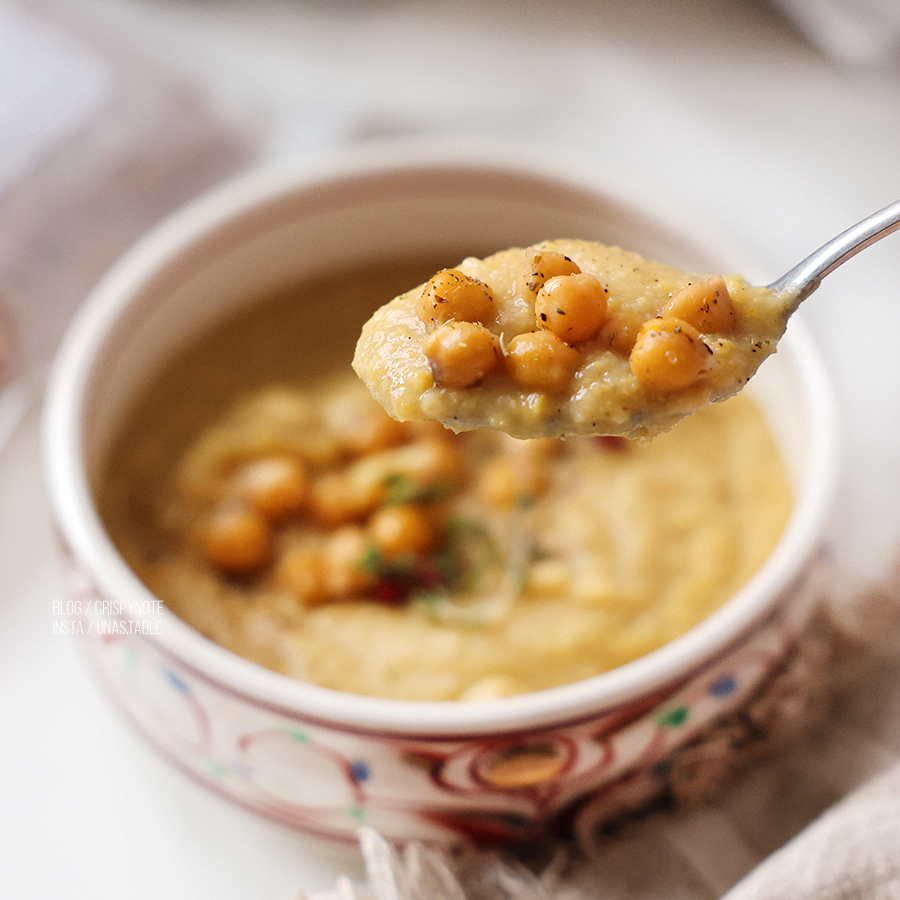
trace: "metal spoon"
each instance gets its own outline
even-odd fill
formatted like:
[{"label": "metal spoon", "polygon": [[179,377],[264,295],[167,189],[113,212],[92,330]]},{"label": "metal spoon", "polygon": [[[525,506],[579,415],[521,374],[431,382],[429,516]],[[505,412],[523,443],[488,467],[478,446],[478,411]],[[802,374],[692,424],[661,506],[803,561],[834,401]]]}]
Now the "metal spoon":
[{"label": "metal spoon", "polygon": [[879,211],[867,217],[829,241],[778,279],[767,286],[769,290],[784,294],[789,300],[786,310],[789,315],[794,312],[801,302],[817,289],[823,278],[846,261],[868,246],[900,228],[900,199]]}]

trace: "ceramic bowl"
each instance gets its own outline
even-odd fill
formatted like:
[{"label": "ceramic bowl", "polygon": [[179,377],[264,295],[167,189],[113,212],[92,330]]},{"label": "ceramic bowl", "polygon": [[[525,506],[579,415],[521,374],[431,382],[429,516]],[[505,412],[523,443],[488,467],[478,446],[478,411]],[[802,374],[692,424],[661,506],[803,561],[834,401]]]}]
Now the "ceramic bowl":
[{"label": "ceramic bowl", "polygon": [[364,823],[391,839],[522,841],[553,831],[579,831],[620,811],[658,788],[672,754],[745,703],[794,647],[816,601],[824,527],[835,481],[835,424],[827,376],[801,322],[792,322],[781,346],[750,384],[780,443],[797,496],[793,514],[778,545],[753,579],[709,618],[670,644],[620,668],[580,682],[521,696],[478,703],[435,703],[387,700],[342,693],[283,677],[216,646],[163,608],[128,568],[104,530],[93,498],[107,451],[128,403],[172,351],[209,324],[268,287],[337,265],[410,253],[459,252],[461,248],[525,245],[547,237],[576,236],[616,244],[689,268],[752,273],[724,248],[720,235],[704,235],[659,212],[664,205],[616,177],[511,151],[413,146],[363,149],[302,170],[253,172],[205,196],[163,223],[124,256],[95,289],[71,325],[53,369],[45,407],[44,448],[49,489],[71,582],[70,608],[78,613],[89,658],[106,691],[141,733],[184,772],[234,803],[306,833],[351,842]]}]

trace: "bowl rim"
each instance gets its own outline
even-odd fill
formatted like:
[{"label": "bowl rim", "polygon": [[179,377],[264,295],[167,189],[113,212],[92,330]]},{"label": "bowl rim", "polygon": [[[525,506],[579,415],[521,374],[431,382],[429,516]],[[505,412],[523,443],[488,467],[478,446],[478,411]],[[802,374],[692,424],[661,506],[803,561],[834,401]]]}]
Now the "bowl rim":
[{"label": "bowl rim", "polygon": [[[286,715],[344,730],[410,737],[497,734],[548,727],[602,715],[669,684],[678,683],[719,655],[778,604],[785,590],[814,556],[836,492],[840,456],[834,395],[826,368],[801,320],[794,317],[782,341],[797,357],[801,393],[808,398],[812,448],[790,520],[773,551],[752,578],[716,611],[675,640],[633,661],[584,680],[522,695],[476,702],[399,700],[359,695],[319,686],[268,670],[210,641],[161,605],[159,634],[146,637],[165,656],[232,695]],[[711,237],[660,210],[662,194],[621,175],[523,147],[435,141],[389,142],[345,151],[306,165],[264,165],[235,177],[171,214],[125,252],[91,291],[71,321],[50,370],[42,415],[42,462],[51,507],[62,542],[102,597],[158,602],[122,559],[103,527],[91,497],[86,468],[82,463],[83,438],[81,424],[97,353],[139,288],[212,231],[286,195],[388,172],[400,175],[443,168],[483,171],[499,176],[530,176],[611,199],[655,224],[707,247],[727,247],[727,240]]]}]

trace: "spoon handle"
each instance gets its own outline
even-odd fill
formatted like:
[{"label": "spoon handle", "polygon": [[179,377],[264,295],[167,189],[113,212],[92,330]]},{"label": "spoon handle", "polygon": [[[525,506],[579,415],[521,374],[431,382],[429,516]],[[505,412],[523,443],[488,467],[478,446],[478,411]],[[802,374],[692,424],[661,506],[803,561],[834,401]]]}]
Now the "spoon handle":
[{"label": "spoon handle", "polygon": [[825,244],[777,280],[768,286],[771,290],[786,293],[790,298],[789,311],[793,312],[801,302],[817,288],[824,277],[864,248],[900,228],[900,199],[854,225]]}]

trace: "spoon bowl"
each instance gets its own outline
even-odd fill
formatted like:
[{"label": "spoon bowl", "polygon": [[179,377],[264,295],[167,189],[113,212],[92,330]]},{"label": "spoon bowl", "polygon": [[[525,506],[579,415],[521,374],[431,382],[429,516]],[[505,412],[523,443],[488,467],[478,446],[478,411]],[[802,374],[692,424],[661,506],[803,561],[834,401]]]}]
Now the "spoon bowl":
[{"label": "spoon bowl", "polygon": [[[653,438],[691,413],[740,392],[782,338],[790,316],[830,272],[869,245],[900,228],[900,200],[844,231],[767,287],[753,287],[739,277],[691,274],[618,247],[581,240],[548,240],[526,248],[516,247],[479,259],[468,257],[456,267],[440,271],[426,285],[412,288],[378,309],[363,327],[353,366],[380,404],[397,420],[432,419],[455,431],[488,428],[522,439],[582,435],[612,435],[633,438]],[[481,298],[474,306],[465,297]]]}]

